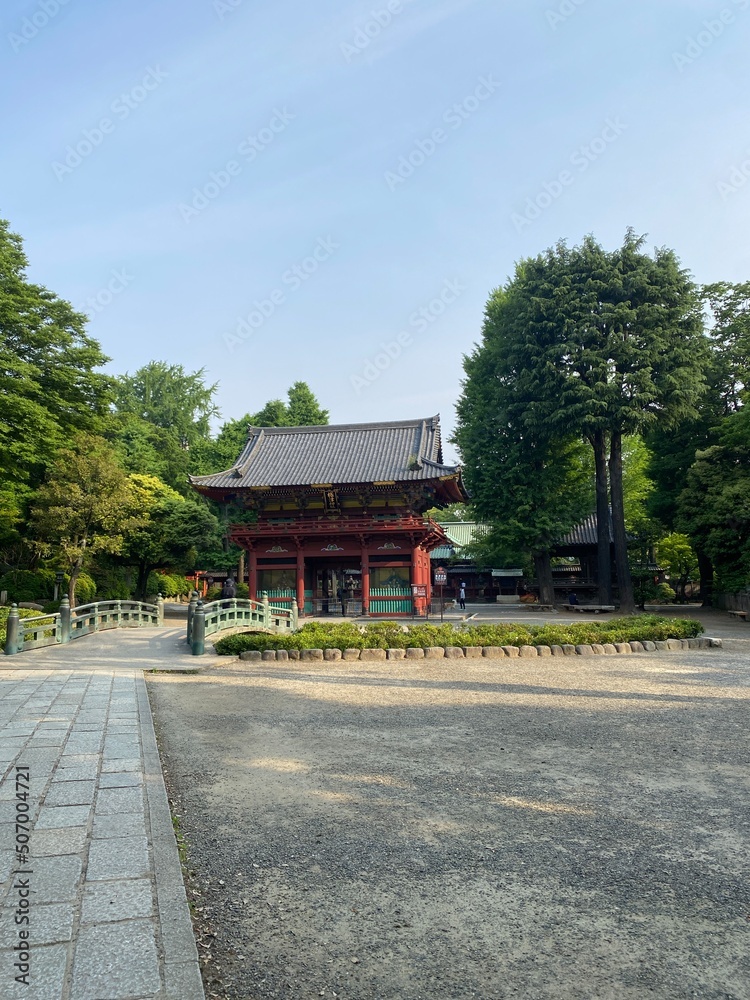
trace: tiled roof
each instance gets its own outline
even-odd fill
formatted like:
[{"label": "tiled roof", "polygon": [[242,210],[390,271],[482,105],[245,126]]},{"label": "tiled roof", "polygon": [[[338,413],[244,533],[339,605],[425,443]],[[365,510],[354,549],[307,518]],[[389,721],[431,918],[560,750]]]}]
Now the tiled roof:
[{"label": "tiled roof", "polygon": [[426,419],[383,423],[277,428],[250,428],[246,445],[233,468],[215,475],[190,477],[191,484],[199,488],[220,489],[285,486],[334,485],[363,483],[423,481],[458,475],[459,468],[443,465],[439,416]]},{"label": "tiled roof", "polygon": [[[558,551],[568,546],[579,546],[583,545],[594,546],[598,545],[597,532],[597,514],[593,513],[586,518],[577,525],[556,544],[555,547]],[[610,535],[610,543],[614,542],[612,523],[610,515],[609,533]]]},{"label": "tiled roof", "polygon": [[489,525],[473,522],[440,522],[442,527],[450,542],[450,546],[442,546],[432,551],[430,555],[432,560],[446,560],[454,556],[462,557],[462,551],[475,540],[487,534],[490,529]]}]

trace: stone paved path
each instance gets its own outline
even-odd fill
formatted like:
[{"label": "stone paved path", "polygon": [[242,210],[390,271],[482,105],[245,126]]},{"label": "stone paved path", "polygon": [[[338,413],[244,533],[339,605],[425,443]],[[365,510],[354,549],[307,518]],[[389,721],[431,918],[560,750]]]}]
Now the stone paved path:
[{"label": "stone paved path", "polygon": [[[68,645],[0,659],[0,998],[13,1000],[204,1000],[200,972],[142,669],[183,669],[196,667],[180,643],[182,628],[110,632],[81,639]],[[31,830],[28,861],[25,854],[25,830]],[[28,985],[15,979],[28,968]],[[28,963],[18,947],[30,945]]]}]

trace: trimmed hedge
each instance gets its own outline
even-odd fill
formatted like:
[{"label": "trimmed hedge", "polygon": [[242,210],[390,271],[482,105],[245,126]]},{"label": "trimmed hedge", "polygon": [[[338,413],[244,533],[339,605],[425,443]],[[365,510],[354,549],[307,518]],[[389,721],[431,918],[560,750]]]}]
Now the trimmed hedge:
[{"label": "trimmed hedge", "polygon": [[313,622],[306,624],[295,633],[282,635],[251,632],[232,635],[218,640],[214,646],[220,655],[238,655],[243,651],[289,649],[405,648],[441,646],[553,645],[655,641],[670,638],[693,638],[705,631],[697,620],[667,618],[654,615],[641,615],[600,622],[583,622],[566,625],[549,624],[536,626],[518,623],[477,625],[405,625],[390,621],[375,622],[360,626],[352,622],[331,624]]}]

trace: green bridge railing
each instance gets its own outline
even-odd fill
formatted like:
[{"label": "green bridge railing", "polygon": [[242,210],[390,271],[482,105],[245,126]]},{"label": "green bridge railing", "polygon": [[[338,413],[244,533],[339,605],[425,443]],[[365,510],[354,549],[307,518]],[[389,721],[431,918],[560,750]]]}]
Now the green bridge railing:
[{"label": "green bridge railing", "polygon": [[241,626],[256,630],[277,633],[291,633],[298,628],[298,609],[296,601],[291,601],[291,606],[281,607],[272,607],[267,596],[260,601],[243,599],[223,599],[205,604],[193,595],[188,608],[188,615],[186,639],[193,655],[202,655],[205,651],[205,639],[210,635],[220,631]]},{"label": "green bridge railing", "polygon": [[85,635],[114,628],[161,626],[164,621],[164,600],[160,595],[155,604],[124,600],[98,602],[71,608],[67,596],[62,599],[58,613],[21,618],[16,605],[12,606],[7,622],[7,630],[4,651],[7,656],[25,651],[52,645],[63,644]]}]

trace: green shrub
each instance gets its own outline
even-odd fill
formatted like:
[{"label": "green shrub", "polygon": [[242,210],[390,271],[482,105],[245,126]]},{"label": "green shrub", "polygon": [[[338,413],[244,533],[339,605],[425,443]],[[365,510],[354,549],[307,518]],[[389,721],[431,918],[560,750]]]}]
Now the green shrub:
[{"label": "green shrub", "polygon": [[696,637],[704,631],[698,620],[665,618],[654,615],[641,615],[598,622],[578,622],[570,624],[525,625],[520,623],[468,625],[432,624],[408,625],[384,621],[358,625],[353,622],[335,623],[309,622],[293,634],[277,635],[255,632],[236,634],[216,641],[216,651],[222,655],[238,655],[245,650],[332,648],[407,648],[437,646],[454,646],[551,645],[605,643]]},{"label": "green shrub", "polygon": [[[11,608],[8,606],[0,606],[0,656],[5,643],[7,635],[7,621]],[[19,608],[19,616],[23,619],[38,617],[40,613],[33,609]]]}]

